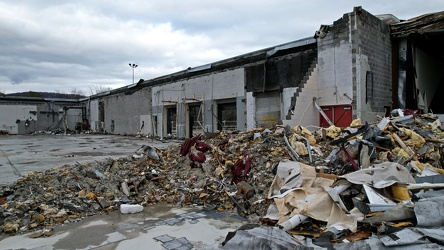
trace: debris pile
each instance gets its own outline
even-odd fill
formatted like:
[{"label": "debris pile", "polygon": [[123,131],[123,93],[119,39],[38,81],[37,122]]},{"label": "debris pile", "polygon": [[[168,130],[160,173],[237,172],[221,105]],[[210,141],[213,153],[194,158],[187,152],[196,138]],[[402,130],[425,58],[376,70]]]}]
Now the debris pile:
[{"label": "debris pile", "polygon": [[[424,243],[426,238],[435,243],[442,244],[443,235],[432,230],[444,226],[443,165],[444,134],[439,116],[428,114],[423,115],[411,114],[405,116],[398,112],[398,116],[381,118],[373,124],[363,123],[357,119],[347,128],[330,127],[311,131],[303,127],[277,127],[273,129],[256,129],[241,133],[203,133],[162,150],[147,145],[139,149],[132,156],[60,167],[42,172],[33,172],[10,185],[0,187],[0,232],[7,235],[52,227],[56,224],[74,222],[93,215],[118,210],[130,213],[141,211],[144,207],[165,203],[175,206],[201,206],[206,209],[238,213],[253,222],[276,227],[323,247],[368,239],[373,240],[371,244],[394,245],[406,240],[402,233],[419,235],[417,239],[405,244],[414,244],[419,239]],[[399,233],[398,240],[383,238],[392,233]]]}]

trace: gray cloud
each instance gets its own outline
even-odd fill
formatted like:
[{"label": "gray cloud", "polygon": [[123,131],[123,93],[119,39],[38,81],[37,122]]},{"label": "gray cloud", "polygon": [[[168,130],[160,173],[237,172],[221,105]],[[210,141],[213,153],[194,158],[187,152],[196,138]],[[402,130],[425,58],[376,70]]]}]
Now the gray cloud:
[{"label": "gray cloud", "polygon": [[63,91],[68,92],[73,89],[82,90],[85,94],[89,94],[91,86],[98,85],[115,88],[130,84],[132,80],[132,70],[127,63],[135,63],[139,65],[135,70],[135,78],[148,79],[175,72],[190,67],[198,66],[256,50],[307,37],[312,36],[321,24],[331,24],[358,5],[374,14],[383,14],[390,13],[402,19],[406,19],[430,12],[443,10],[444,4],[433,0],[420,1],[355,1],[351,3],[345,0],[331,1],[314,0],[310,1],[288,0],[264,1],[236,1],[232,0],[220,1],[195,0],[191,1],[181,1],[165,0],[161,1],[123,0],[67,1],[47,0],[19,1],[5,0],[0,2],[0,91],[8,93],[27,91]]}]

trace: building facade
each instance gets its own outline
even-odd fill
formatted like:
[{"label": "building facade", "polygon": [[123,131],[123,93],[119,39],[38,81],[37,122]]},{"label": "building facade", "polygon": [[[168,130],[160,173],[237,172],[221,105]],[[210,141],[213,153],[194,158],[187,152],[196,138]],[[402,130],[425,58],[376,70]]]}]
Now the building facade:
[{"label": "building facade", "polygon": [[[148,80],[141,79],[138,83],[85,98],[76,104],[82,107],[82,116],[86,118],[92,132],[128,135],[138,134],[161,138],[188,138],[201,132],[232,131],[245,131],[255,128],[272,128],[277,125],[305,126],[309,129],[334,125],[346,128],[356,118],[370,122],[374,121],[376,116],[387,116],[393,108],[412,108],[427,112],[432,108],[442,113],[444,105],[440,105],[438,94],[443,92],[444,75],[442,69],[444,54],[443,43],[444,16],[442,12],[429,14],[402,22],[392,15],[374,15],[358,6],[329,25],[321,25],[312,37],[302,39],[223,60]],[[17,107],[20,111],[20,119],[35,119],[30,112],[37,109],[26,105]],[[18,134],[27,131],[18,128],[8,130]],[[6,126],[17,126],[10,122]],[[60,119],[60,112],[55,120]]]}]

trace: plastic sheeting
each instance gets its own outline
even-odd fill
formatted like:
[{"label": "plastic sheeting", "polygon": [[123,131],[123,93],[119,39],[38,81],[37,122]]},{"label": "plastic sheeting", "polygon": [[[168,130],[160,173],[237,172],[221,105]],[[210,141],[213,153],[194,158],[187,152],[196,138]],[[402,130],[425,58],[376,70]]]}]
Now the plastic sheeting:
[{"label": "plastic sheeting", "polygon": [[416,183],[410,172],[403,166],[397,163],[391,162],[383,162],[385,163],[376,164],[368,168],[359,170],[342,176],[340,177],[346,179],[350,182],[356,184],[364,184],[376,188],[384,188],[392,185],[395,183]]}]

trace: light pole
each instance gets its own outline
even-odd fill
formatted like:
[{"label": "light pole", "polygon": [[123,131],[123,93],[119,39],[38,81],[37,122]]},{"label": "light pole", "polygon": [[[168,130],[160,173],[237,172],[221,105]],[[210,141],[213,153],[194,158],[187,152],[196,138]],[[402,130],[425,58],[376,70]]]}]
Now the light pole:
[{"label": "light pole", "polygon": [[129,65],[132,69],[133,83],[134,85],[134,70],[137,66],[138,68],[138,65],[133,63],[129,63]]}]

